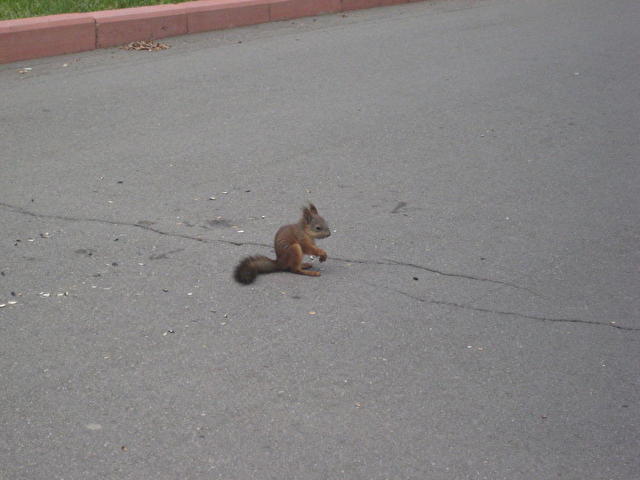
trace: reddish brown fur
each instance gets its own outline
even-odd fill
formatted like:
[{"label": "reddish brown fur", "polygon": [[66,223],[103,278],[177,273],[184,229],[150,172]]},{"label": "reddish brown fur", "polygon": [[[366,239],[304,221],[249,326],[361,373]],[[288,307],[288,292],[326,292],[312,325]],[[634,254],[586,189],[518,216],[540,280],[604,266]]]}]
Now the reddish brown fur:
[{"label": "reddish brown fur", "polygon": [[234,277],[239,283],[248,284],[253,282],[257,274],[275,271],[289,271],[293,273],[310,276],[320,276],[320,272],[307,270],[313,266],[309,263],[303,263],[304,254],[318,256],[321,263],[327,260],[327,252],[315,246],[315,239],[330,237],[330,230],[325,220],[321,217],[313,203],[304,208],[302,217],[298,223],[284,226],[277,231],[274,242],[276,257],[275,262],[265,257],[246,257],[235,269]]}]

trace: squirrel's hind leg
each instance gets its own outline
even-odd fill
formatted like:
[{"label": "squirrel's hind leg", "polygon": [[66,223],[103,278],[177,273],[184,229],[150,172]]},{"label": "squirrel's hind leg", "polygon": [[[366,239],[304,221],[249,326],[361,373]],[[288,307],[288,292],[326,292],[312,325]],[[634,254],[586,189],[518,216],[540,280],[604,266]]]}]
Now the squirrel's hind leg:
[{"label": "squirrel's hind leg", "polygon": [[304,270],[300,268],[301,269],[291,269],[292,274],[293,273],[310,276],[320,276],[321,274],[320,272],[311,270]]},{"label": "squirrel's hind leg", "polygon": [[310,276],[320,276],[320,272],[316,271],[311,271],[307,268],[311,268],[311,264],[302,262],[304,256],[302,248],[299,244],[295,244],[291,246],[289,253],[288,264],[289,271],[293,273]]}]

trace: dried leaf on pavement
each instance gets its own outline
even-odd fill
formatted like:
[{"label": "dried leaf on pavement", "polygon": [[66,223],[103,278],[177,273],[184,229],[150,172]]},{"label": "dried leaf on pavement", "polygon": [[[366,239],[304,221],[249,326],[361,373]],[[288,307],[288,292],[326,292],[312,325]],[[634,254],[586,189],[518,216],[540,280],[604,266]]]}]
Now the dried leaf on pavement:
[{"label": "dried leaf on pavement", "polygon": [[121,48],[125,50],[148,51],[153,51],[164,50],[170,48],[170,46],[166,44],[160,42],[148,41],[136,41],[125,45]]}]

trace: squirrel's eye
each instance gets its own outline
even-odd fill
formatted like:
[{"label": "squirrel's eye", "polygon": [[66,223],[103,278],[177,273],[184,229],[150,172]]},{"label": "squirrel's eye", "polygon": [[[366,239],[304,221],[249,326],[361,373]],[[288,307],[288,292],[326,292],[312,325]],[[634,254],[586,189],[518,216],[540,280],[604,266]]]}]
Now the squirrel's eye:
[{"label": "squirrel's eye", "polygon": [[314,228],[319,231],[320,229],[321,231],[321,227],[319,225]]}]

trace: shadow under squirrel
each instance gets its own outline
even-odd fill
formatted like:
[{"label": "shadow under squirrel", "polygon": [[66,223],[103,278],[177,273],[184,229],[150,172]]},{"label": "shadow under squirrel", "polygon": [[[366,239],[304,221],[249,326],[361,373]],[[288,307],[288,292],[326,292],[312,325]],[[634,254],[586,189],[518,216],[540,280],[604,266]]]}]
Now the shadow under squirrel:
[{"label": "shadow under squirrel", "polygon": [[315,239],[328,238],[331,234],[328,224],[319,214],[315,206],[310,203],[308,207],[303,207],[302,216],[298,223],[283,226],[277,231],[274,242],[276,261],[260,255],[246,257],[235,268],[234,277],[237,282],[247,285],[253,282],[258,274],[280,271],[288,271],[299,274],[311,276],[320,276],[320,272],[307,270],[312,267],[312,263],[302,263],[304,254],[319,256],[320,263],[327,260],[327,252],[315,246]]}]

